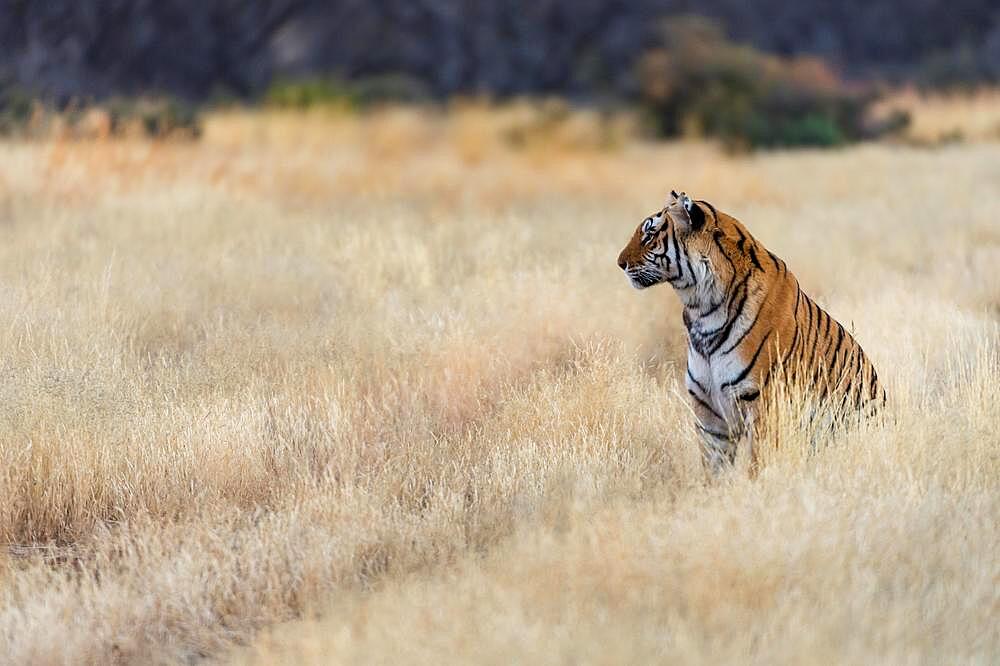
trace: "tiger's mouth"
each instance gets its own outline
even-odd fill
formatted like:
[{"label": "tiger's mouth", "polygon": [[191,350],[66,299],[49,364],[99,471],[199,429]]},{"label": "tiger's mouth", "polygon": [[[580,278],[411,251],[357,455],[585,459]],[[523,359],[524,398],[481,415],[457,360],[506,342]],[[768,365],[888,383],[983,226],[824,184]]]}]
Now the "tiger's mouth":
[{"label": "tiger's mouth", "polygon": [[626,271],[626,275],[634,288],[640,290],[650,287],[660,282],[659,276],[648,269],[631,269]]}]

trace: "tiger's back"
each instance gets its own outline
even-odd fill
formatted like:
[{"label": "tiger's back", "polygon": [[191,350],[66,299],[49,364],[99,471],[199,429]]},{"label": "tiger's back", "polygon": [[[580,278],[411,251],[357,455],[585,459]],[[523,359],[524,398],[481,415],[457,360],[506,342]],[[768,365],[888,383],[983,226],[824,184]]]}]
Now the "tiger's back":
[{"label": "tiger's back", "polygon": [[839,418],[851,413],[872,414],[886,401],[874,367],[852,335],[803,291],[787,265],[752,236],[738,220],[715,209],[711,204],[674,193],[666,208],[643,222],[619,257],[619,263],[637,289],[661,282],[671,283],[684,305],[683,320],[688,333],[687,388],[705,444],[706,461],[714,468],[734,460],[738,441],[748,440],[755,465],[753,442],[763,404],[774,381],[796,385]]}]

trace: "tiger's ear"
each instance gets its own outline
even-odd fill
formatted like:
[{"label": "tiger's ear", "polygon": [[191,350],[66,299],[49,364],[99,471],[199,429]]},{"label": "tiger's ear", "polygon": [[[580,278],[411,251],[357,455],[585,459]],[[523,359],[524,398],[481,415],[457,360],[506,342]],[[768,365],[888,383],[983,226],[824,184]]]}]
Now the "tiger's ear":
[{"label": "tiger's ear", "polygon": [[704,225],[705,221],[704,211],[685,193],[678,194],[672,190],[670,200],[668,200],[667,210],[668,214],[674,222],[681,229],[685,231],[696,231]]}]

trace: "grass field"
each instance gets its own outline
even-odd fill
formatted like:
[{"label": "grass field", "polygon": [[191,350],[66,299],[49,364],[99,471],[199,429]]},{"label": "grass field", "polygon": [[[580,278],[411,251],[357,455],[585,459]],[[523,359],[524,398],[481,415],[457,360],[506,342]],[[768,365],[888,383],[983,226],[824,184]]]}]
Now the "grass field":
[{"label": "grass field", "polygon": [[[828,663],[997,663],[1000,648],[1000,143],[984,140],[929,149],[887,145],[736,157],[698,143],[650,144],[630,140],[629,124],[580,113],[552,128],[522,109],[498,114],[469,106],[445,120],[403,110],[366,118],[233,113],[210,118],[200,143],[90,142],[4,143],[0,175],[0,541],[0,663],[176,663],[206,658],[251,663],[631,662]],[[889,386],[892,419],[839,435],[831,447],[807,455],[806,436],[790,425],[756,481],[736,472],[705,482],[682,389],[684,338],[677,301],[666,287],[637,293],[614,262],[635,224],[673,188],[684,189],[737,216],[796,272],[808,293],[854,331]]]}]

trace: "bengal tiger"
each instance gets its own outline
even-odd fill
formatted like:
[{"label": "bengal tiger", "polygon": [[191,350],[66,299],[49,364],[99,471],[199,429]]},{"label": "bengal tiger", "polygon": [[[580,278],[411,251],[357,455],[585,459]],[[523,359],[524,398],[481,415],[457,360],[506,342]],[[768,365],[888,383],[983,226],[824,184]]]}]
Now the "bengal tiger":
[{"label": "bengal tiger", "polygon": [[738,445],[745,440],[749,446],[751,474],[758,468],[758,454],[753,445],[771,380],[793,381],[839,418],[850,413],[874,414],[887,400],[875,369],[853,336],[804,292],[785,262],[759,243],[738,220],[709,204],[672,191],[665,208],[643,220],[618,258],[618,264],[634,287],[640,290],[666,281],[680,297],[688,340],[686,384],[698,429],[702,435],[704,462],[714,472],[734,463]]}]

